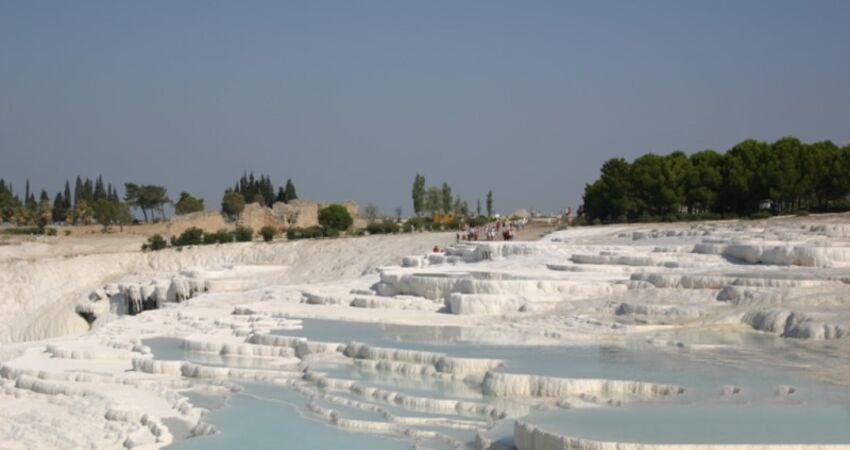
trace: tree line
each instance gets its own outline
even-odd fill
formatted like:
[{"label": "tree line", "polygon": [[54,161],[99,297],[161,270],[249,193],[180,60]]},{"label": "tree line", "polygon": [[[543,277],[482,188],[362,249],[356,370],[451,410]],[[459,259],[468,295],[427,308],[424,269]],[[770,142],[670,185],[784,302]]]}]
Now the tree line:
[{"label": "tree line", "polygon": [[[426,181],[424,176],[417,173],[413,181],[412,192],[413,209],[416,216],[420,218],[423,214],[444,213],[452,212],[459,217],[466,217],[471,215],[471,211],[467,202],[459,197],[454,197],[450,185],[445,182],[440,186],[426,187]],[[486,198],[487,217],[492,217],[494,212],[493,207],[493,198],[492,191],[488,191]],[[476,215],[481,216],[482,214],[480,198],[476,205]]]},{"label": "tree line", "polygon": [[0,179],[0,218],[4,222],[9,222],[17,225],[44,226],[54,223],[83,224],[89,224],[103,216],[111,204],[120,202],[117,189],[110,184],[105,184],[101,175],[94,179],[76,176],[75,185],[72,193],[69,181],[65,182],[64,190],[57,192],[51,203],[47,190],[42,190],[37,200],[34,191],[30,189],[30,181],[26,180],[25,189],[22,197],[15,193],[11,185]]},{"label": "tree line", "polygon": [[276,202],[282,202],[287,203],[298,198],[295,187],[291,179],[287,179],[285,186],[279,187],[276,194],[270,177],[266,175],[260,175],[257,179],[251,171],[250,173],[246,173],[237,181],[232,189],[227,189],[226,192],[234,192],[240,194],[247,203],[258,203],[264,206],[271,206]]},{"label": "tree line", "polygon": [[[94,179],[77,176],[73,191],[69,182],[65,182],[64,190],[58,191],[52,201],[46,190],[42,190],[37,198],[27,179],[23,194],[16,193],[11,184],[0,178],[0,223],[6,222],[21,226],[36,226],[40,228],[53,224],[88,225],[97,222],[106,228],[113,224],[121,225],[134,222],[133,209],[141,213],[144,222],[166,220],[165,205],[173,205],[175,214],[180,215],[204,210],[204,200],[182,191],[176,203],[170,199],[164,186],[128,182],[124,184],[124,196],[120,198],[118,189],[103,181],[100,175]],[[298,198],[293,182],[289,178],[284,187],[279,188],[276,195],[269,176],[263,175],[257,178],[251,173],[242,176],[232,189],[226,189],[222,211],[231,216],[240,214],[246,202],[257,202],[268,207],[275,202],[288,202]]]},{"label": "tree line", "polygon": [[708,149],[688,155],[679,150],[664,156],[651,153],[638,157],[630,163],[622,158],[610,159],[603,164],[599,178],[585,187],[579,215],[590,222],[628,222],[658,220],[685,220],[689,218],[719,218],[752,216],[757,214],[814,211],[820,212],[850,209],[850,145],[840,148],[831,141],[805,143],[794,137],[785,137],[771,143],[747,139],[723,153]]},{"label": "tree line", "polygon": [[295,186],[291,179],[287,179],[285,186],[279,187],[276,195],[274,187],[269,176],[261,174],[257,179],[252,172],[243,174],[233,187],[226,189],[222,201],[222,212],[233,219],[242,212],[246,203],[258,203],[263,206],[271,207],[275,203],[279,202],[288,203],[298,198]]}]

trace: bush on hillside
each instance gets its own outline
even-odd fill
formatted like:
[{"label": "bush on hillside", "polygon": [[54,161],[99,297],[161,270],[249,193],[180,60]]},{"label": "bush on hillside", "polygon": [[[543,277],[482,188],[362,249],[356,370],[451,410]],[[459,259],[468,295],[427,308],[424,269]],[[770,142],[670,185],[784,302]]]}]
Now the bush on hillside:
[{"label": "bush on hillside", "polygon": [[417,217],[409,218],[405,224],[405,225],[409,225],[413,229],[419,231],[424,230],[427,223],[431,222],[425,218]]},{"label": "bush on hillside", "polygon": [[475,217],[466,217],[466,224],[471,227],[478,227],[486,225],[489,221],[489,218],[482,216]]},{"label": "bush on hillside", "polygon": [[398,233],[400,229],[399,225],[393,220],[384,220],[382,223],[384,233],[387,234]]},{"label": "bush on hillside", "polygon": [[304,228],[295,227],[289,228],[286,233],[287,239],[291,240],[304,239],[319,238],[324,236],[324,233],[321,227],[317,226],[312,226]]},{"label": "bush on hillside", "polygon": [[748,217],[752,220],[760,220],[767,219],[773,216],[772,215],[772,214],[766,211],[760,211],[752,214]]},{"label": "bush on hillside", "polygon": [[16,227],[14,228],[7,228],[2,230],[2,233],[8,235],[38,235],[43,234],[44,230],[38,227]]},{"label": "bush on hillside", "polygon": [[451,222],[445,225],[443,229],[452,230],[462,230],[463,228],[464,223],[460,218],[456,218]]},{"label": "bush on hillside", "polygon": [[234,241],[234,234],[228,230],[222,229],[217,232],[213,233],[204,233],[204,244],[221,244],[230,243]]},{"label": "bush on hillside", "polygon": [[200,245],[204,243],[204,231],[196,227],[191,227],[182,232],[180,236],[176,238],[172,238],[172,245],[177,247],[193,245]]},{"label": "bush on hillside", "polygon": [[399,232],[399,225],[391,220],[386,220],[379,222],[374,222],[367,225],[366,229],[371,235],[378,234],[390,234]]},{"label": "bush on hillside", "polygon": [[585,216],[580,216],[573,219],[570,224],[572,226],[584,226],[588,225],[588,222]]},{"label": "bush on hillside", "polygon": [[260,234],[265,242],[271,242],[274,238],[277,233],[277,229],[271,226],[265,226],[260,230]]},{"label": "bush on hillside", "polygon": [[152,251],[156,251],[167,248],[167,243],[165,239],[160,234],[156,234],[149,237],[146,243],[142,245],[142,250],[145,251],[149,250]]},{"label": "bush on hillside", "polygon": [[343,206],[338,204],[334,204],[321,209],[318,216],[318,220],[320,224],[326,230],[346,231],[353,223],[353,219],[347,209]]},{"label": "bush on hillside", "polygon": [[243,226],[238,226],[233,233],[236,241],[239,242],[250,242],[253,238],[254,233],[252,228]]}]

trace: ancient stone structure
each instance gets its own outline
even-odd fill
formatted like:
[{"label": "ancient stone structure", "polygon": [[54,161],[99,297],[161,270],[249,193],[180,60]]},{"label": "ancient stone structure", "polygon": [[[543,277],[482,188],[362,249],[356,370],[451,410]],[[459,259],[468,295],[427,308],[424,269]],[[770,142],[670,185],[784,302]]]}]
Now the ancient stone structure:
[{"label": "ancient stone structure", "polygon": [[278,202],[273,204],[272,211],[273,215],[281,222],[283,227],[287,228],[292,227],[306,227],[318,225],[318,215],[319,205],[315,202],[308,200],[302,200],[293,200],[288,203]]},{"label": "ancient stone structure", "polygon": [[257,232],[264,227],[269,226],[280,229],[285,228],[286,224],[282,221],[273,213],[271,208],[262,206],[258,203],[252,203],[245,206],[237,221],[238,225],[248,227]]},{"label": "ancient stone structure", "polygon": [[231,228],[219,211],[202,211],[173,217],[166,223],[166,236],[178,236],[187,229],[193,227],[201,228],[204,232],[212,233],[223,229],[227,229]]}]

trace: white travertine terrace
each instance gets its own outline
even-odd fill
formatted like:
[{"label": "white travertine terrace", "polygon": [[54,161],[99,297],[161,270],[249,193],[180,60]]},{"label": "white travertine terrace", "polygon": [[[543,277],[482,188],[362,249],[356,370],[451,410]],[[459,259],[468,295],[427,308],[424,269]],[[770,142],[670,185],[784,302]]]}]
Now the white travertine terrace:
[{"label": "white travertine terrace", "polygon": [[[537,242],[454,242],[454,234],[421,234],[268,244],[235,244],[142,254],[126,246],[70,251],[59,244],[0,250],[0,297],[0,448],[161,448],[185,438],[216,433],[203,408],[192,404],[184,392],[200,389],[227,396],[246,383],[264,383],[293,391],[307,400],[305,413],[344,430],[402,437],[419,446],[461,448],[473,440],[480,449],[669,449],[670,445],[599,441],[536,426],[522,418],[539,410],[566,408],[610,408],[626,402],[675,402],[701,394],[685,382],[662,382],[622,376],[581,376],[536,373],[532,346],[644,345],[659,353],[679,351],[694,359],[775,371],[805,368],[806,379],[850,385],[850,229],[847,218],[812,218],[769,221],[591,227],[558,231]],[[453,354],[451,341],[434,352],[362,341],[357,335],[312,340],[298,335],[306,318],[416,326],[457,327],[461,340],[498,346],[529,346],[530,357],[518,361],[472,353]],[[709,388],[713,401],[752,401],[751,392],[727,379]],[[772,385],[772,398],[806,399],[807,392],[791,384]],[[387,385],[345,378],[327,366],[380,375]],[[150,340],[163,337],[193,358],[164,357]],[[684,444],[674,448],[712,449],[769,448],[760,444]],[[848,449],[847,445],[793,445],[770,448],[799,449]],[[501,424],[512,422],[512,440],[491,438]],[[182,436],[171,428],[177,423],[190,432]]]}]

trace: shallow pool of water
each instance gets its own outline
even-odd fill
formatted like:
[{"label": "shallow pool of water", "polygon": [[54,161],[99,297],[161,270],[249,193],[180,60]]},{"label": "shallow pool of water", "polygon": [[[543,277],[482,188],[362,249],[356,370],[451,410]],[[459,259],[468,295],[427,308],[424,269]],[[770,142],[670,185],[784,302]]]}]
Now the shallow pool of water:
[{"label": "shallow pool of water", "polygon": [[572,437],[606,441],[666,444],[850,444],[850,405],[680,405],[633,404],[615,408],[597,408],[561,410],[531,415],[522,420],[539,426],[543,429]]},{"label": "shallow pool of water", "polygon": [[[711,399],[721,399],[741,402],[775,397],[778,387],[788,385],[794,386],[798,397],[832,397],[835,390],[813,382],[793,372],[777,369],[739,367],[710,362],[711,358],[700,362],[701,355],[688,348],[661,348],[638,341],[622,346],[608,345],[550,346],[497,345],[475,341],[480,334],[463,327],[412,326],[310,319],[304,319],[302,330],[276,330],[274,334],[303,337],[315,341],[346,343],[356,341],[376,346],[435,352],[461,357],[502,359],[506,363],[496,371],[572,378],[597,378],[631,380],[675,384],[684,386],[687,392],[677,400],[684,402]],[[726,386],[740,387],[740,392],[732,397],[720,396]]]},{"label": "shallow pool of water", "polygon": [[[479,385],[363,369],[340,355],[309,360],[309,370],[324,373],[333,378],[353,380],[358,384],[413,396],[487,403],[509,411],[513,418],[523,418],[546,429],[581,438],[611,441],[659,443],[850,443],[850,414],[847,389],[811,381],[798,372],[752,364],[752,367],[721,364],[711,358],[722,356],[725,344],[735,348],[736,338],[701,336],[696,341],[720,346],[717,355],[687,347],[658,347],[639,340],[625,345],[546,346],[496,345],[491,336],[476,329],[457,327],[412,326],[305,319],[301,330],[276,330],[274,334],[303,337],[313,341],[346,343],[356,341],[376,346],[444,353],[451,356],[504,359],[505,365],[497,370],[559,377],[619,379],[669,383],[685,386],[686,394],[664,401],[630,403],[620,407],[534,411],[528,402],[484,396]],[[344,431],[329,425],[306,411],[308,398],[282,385],[246,384],[245,391],[231,398],[228,405],[212,412],[206,420],[222,431],[219,435],[177,443],[171,448],[284,448],[297,442],[297,448],[411,448],[412,441]],[[272,368],[276,359],[252,358],[228,359],[184,350],[180,339],[159,338],[144,340],[157,359],[186,360],[201,364]],[[484,430],[493,423],[487,418],[447,411],[427,411],[366,397],[345,389],[328,391],[332,395],[358,402],[372,403],[395,417],[445,418],[475,422]],[[336,410],[341,418],[382,422],[385,416],[319,399],[317,405]],[[434,430],[472,446],[476,431],[426,425],[411,426],[417,430]],[[487,435],[508,444],[512,438],[512,427],[503,421]],[[775,341],[755,339],[746,346],[768,349]],[[429,447],[438,448],[445,443],[434,442]],[[692,336],[676,336],[693,342]]]},{"label": "shallow pool of water", "polygon": [[247,384],[243,392],[230,398],[227,406],[211,412],[205,421],[213,424],[220,432],[211,436],[195,438],[175,443],[167,448],[174,450],[204,449],[208,450],[229,449],[322,449],[343,448],[357,450],[386,450],[411,449],[411,444],[407,441],[374,435],[344,431],[322,422],[305,416],[300,408],[305,400],[289,390],[274,386]]}]

